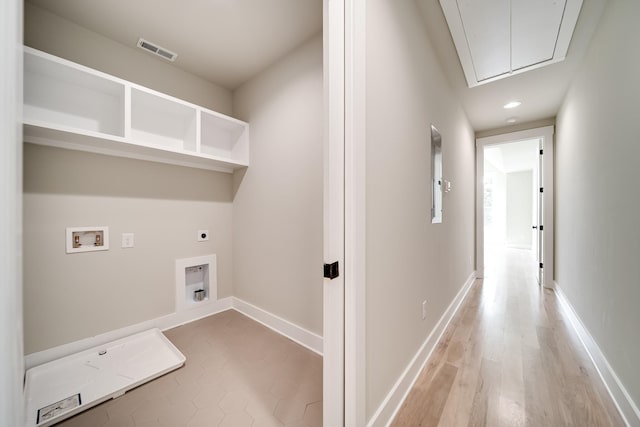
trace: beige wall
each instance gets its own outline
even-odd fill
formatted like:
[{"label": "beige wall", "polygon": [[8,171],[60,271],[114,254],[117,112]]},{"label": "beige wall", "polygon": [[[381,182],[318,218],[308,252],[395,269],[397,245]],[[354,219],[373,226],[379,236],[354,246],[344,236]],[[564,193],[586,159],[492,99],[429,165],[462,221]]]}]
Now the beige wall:
[{"label": "beige wall", "polygon": [[[25,354],[34,352],[172,313],[175,306],[174,259],[213,253],[218,255],[218,291],[220,297],[234,295],[321,335],[322,331],[322,56],[322,36],[318,36],[236,91],[237,115],[251,122],[251,166],[245,176],[238,174],[234,185],[232,175],[26,144],[25,157]],[[123,46],[27,3],[25,44],[231,115],[232,98],[230,92],[129,47]],[[68,226],[109,225],[112,249],[104,252],[66,255],[63,232]],[[136,247],[130,250],[119,247],[122,232],[135,232]],[[195,240],[197,229],[210,229],[210,242],[200,243]],[[232,268],[232,247],[239,260]],[[238,274],[234,287],[232,269]]]},{"label": "beige wall", "polygon": [[181,70],[170,63],[136,48],[134,44],[137,40],[132,40],[132,46],[126,46],[71,22],[27,2],[25,6],[25,25],[24,44],[29,46],[95,69],[214,110],[226,114],[232,114],[232,96],[229,90]]},{"label": "beige wall", "polygon": [[[414,1],[372,0],[367,2],[366,127],[367,138],[366,147],[366,275],[367,279],[366,300],[366,412],[369,419],[418,350],[473,270],[474,236],[474,134],[463,111],[441,70]],[[452,192],[444,196],[443,224],[430,224],[431,195],[430,182],[430,126],[433,122],[442,135],[443,169],[444,178],[452,181]],[[428,313],[425,321],[421,320],[421,302],[427,300]]]},{"label": "beige wall", "polygon": [[[171,313],[175,310],[174,259],[217,253],[219,297],[232,295],[231,238],[232,216],[232,175],[139,161],[26,145],[24,210],[25,232],[25,353],[31,353]],[[136,49],[120,44],[27,3],[25,7],[25,44],[128,80],[228,114],[232,112],[232,101],[230,92]],[[106,225],[110,227],[111,251],[65,255],[64,231],[67,226]],[[120,249],[122,232],[135,232],[136,248]],[[203,243],[196,242],[197,229],[210,229],[210,241]]]},{"label": "beige wall", "polygon": [[640,193],[637,186],[640,181],[639,159],[640,111],[640,51],[634,42],[640,39],[640,28],[637,21],[640,14],[640,3],[635,0],[611,0],[608,4],[585,60],[568,93],[557,119],[556,148],[556,279],[633,400],[640,405],[640,371],[637,366],[640,355],[640,341],[638,337],[640,290],[638,275],[638,260],[640,256]]},{"label": "beige wall", "polygon": [[[232,196],[231,175],[221,173],[25,144],[24,176],[24,258],[25,354],[31,353],[175,312],[175,259],[216,253],[218,266],[218,296],[224,297],[232,294],[231,248]],[[71,226],[93,226],[109,225],[110,237],[110,251],[70,254],[65,254],[65,228]],[[121,249],[122,232],[135,232],[135,248]],[[209,242],[196,242],[197,229],[209,229]]]},{"label": "beige wall", "polygon": [[237,188],[233,208],[234,292],[236,296],[316,333],[322,334],[322,221],[323,179],[322,123],[323,111],[322,37],[317,36],[261,74],[239,88],[234,95],[235,115],[251,123],[251,166],[244,173],[236,173],[233,184]]}]

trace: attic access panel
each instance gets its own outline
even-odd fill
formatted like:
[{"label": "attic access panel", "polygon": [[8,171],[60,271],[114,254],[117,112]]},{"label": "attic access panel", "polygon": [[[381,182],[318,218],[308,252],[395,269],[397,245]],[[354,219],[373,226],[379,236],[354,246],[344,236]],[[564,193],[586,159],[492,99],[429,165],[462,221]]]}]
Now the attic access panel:
[{"label": "attic access panel", "polygon": [[469,86],[472,87],[564,60],[571,40],[582,4],[582,0],[488,0],[480,2],[476,0],[439,0],[445,16]]}]

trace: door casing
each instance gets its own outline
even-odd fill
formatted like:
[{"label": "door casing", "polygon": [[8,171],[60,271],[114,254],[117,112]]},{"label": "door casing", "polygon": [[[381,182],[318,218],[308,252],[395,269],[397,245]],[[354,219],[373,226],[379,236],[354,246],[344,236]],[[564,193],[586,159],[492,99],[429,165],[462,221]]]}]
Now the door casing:
[{"label": "door casing", "polygon": [[[323,255],[325,264],[339,262],[339,276],[333,279],[325,278],[323,284],[323,424],[327,426],[344,426],[344,289],[345,278],[344,247],[344,174],[345,124],[344,101],[345,97],[344,70],[345,30],[344,19],[345,3],[331,0],[323,0],[323,52],[324,120],[323,163],[324,172],[323,227]],[[318,272],[322,271],[318,264]]]}]

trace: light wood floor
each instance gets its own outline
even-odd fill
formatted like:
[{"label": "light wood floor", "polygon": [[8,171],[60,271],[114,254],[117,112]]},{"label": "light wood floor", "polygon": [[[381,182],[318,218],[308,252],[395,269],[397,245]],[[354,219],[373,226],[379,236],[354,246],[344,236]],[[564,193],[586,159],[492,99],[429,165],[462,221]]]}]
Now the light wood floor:
[{"label": "light wood floor", "polygon": [[505,261],[495,263],[487,269],[486,279],[477,281],[417,381],[395,419],[392,426],[438,426],[442,427],[493,426],[529,426],[533,427],[562,426],[588,427],[593,426],[625,426],[589,358],[562,312],[554,291],[540,289],[535,279],[531,252],[522,250],[506,250],[503,255],[492,259]]}]

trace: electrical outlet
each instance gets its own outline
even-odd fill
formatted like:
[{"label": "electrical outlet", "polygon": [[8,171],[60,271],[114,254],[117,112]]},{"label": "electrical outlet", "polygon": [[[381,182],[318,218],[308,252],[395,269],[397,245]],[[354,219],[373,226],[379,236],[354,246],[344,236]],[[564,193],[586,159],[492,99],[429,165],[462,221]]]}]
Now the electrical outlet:
[{"label": "electrical outlet", "polygon": [[422,320],[425,320],[427,315],[427,302],[425,299],[422,303]]},{"label": "electrical outlet", "polygon": [[209,239],[209,234],[208,230],[198,230],[197,235],[197,241],[201,242],[210,240]]},{"label": "electrical outlet", "polygon": [[121,247],[124,248],[132,248],[135,246],[134,233],[122,233],[122,242]]}]

